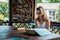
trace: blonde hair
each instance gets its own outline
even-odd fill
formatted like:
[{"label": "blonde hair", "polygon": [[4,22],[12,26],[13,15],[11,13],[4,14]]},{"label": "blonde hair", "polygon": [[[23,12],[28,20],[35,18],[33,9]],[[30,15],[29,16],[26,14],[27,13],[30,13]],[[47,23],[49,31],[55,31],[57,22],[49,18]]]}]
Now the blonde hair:
[{"label": "blonde hair", "polygon": [[[45,13],[47,12],[45,12],[43,7],[41,6],[40,5],[37,9],[38,11],[39,9],[42,14],[41,10],[42,8],[43,14],[42,16],[43,20],[47,20],[48,19],[46,14]],[[39,20],[39,17],[36,19]]]}]

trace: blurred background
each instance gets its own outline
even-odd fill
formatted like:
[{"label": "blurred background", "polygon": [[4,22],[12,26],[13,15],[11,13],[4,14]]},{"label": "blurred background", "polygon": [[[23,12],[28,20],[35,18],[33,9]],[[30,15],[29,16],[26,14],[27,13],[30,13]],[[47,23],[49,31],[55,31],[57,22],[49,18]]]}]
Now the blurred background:
[{"label": "blurred background", "polygon": [[60,34],[60,0],[36,0],[35,9],[35,19],[37,17],[36,12],[36,8],[40,6],[42,6],[44,9],[46,14],[50,21],[50,25],[51,23],[50,27],[50,31],[53,33],[55,33]]},{"label": "blurred background", "polygon": [[[9,0],[0,0],[0,24],[2,24],[2,22],[4,26],[5,25],[7,25],[10,23],[7,23],[8,22],[9,20]],[[7,24],[5,24],[3,22],[4,22],[7,22],[6,23]]]},{"label": "blurred background", "polygon": [[[58,0],[36,0],[36,8],[40,6],[42,6],[44,9],[46,13],[46,14],[52,23],[53,22],[60,22],[60,1]],[[35,16],[36,17],[37,17],[36,13]]]},{"label": "blurred background", "polygon": [[[51,31],[53,31],[55,33],[58,31],[58,33],[60,34],[60,0],[35,0],[35,9],[37,8],[38,6],[42,6],[43,7],[46,13],[46,15],[48,16],[49,19],[50,19],[50,22],[52,22],[51,24],[52,24],[51,27],[52,28]],[[0,0],[0,24],[1,26],[5,26],[5,25],[8,26],[9,25],[9,0]],[[13,23],[13,25],[15,28],[17,28],[21,26],[21,27],[30,28],[33,27],[34,24],[34,20],[30,21],[31,23]],[[35,10],[35,19],[38,16],[36,15],[36,10]],[[32,23],[33,22],[33,23]]]}]

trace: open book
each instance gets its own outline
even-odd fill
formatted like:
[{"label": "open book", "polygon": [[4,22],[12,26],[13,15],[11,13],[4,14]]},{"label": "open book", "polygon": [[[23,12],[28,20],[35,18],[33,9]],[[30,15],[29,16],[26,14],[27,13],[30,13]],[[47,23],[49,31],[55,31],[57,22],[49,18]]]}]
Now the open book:
[{"label": "open book", "polygon": [[45,29],[37,28],[33,28],[35,29],[29,29],[28,28],[27,33],[31,34],[35,34],[36,33],[41,36],[49,35],[52,34],[49,30]]}]

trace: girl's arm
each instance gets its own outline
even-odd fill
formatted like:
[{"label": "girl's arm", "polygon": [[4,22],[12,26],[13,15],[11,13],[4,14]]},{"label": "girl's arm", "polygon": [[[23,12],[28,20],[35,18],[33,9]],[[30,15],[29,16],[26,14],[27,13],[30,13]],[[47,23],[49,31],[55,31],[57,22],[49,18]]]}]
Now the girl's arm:
[{"label": "girl's arm", "polygon": [[48,19],[46,22],[46,27],[49,31],[50,29],[50,21]]}]

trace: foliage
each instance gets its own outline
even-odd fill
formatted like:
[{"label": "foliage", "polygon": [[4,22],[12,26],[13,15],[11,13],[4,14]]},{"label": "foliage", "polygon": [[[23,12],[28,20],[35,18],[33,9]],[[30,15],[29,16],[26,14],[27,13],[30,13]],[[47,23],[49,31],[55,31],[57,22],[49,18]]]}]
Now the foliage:
[{"label": "foliage", "polygon": [[[51,2],[49,3],[60,3],[60,0],[43,0],[46,1],[50,1],[47,3]],[[42,3],[42,0],[37,0],[37,3]]]},{"label": "foliage", "polygon": [[50,0],[51,3],[58,3],[58,0]]},{"label": "foliage", "polygon": [[0,14],[0,20],[4,20],[4,15]]},{"label": "foliage", "polygon": [[41,3],[43,1],[41,0],[35,0],[38,2],[36,3]]},{"label": "foliage", "polygon": [[59,23],[60,21],[60,7],[59,5],[58,15],[57,13]]},{"label": "foliage", "polygon": [[0,2],[0,14],[3,14],[5,18],[7,16],[8,16],[9,13],[8,10],[9,12],[8,7],[9,9],[8,4],[10,3],[6,2]]}]

